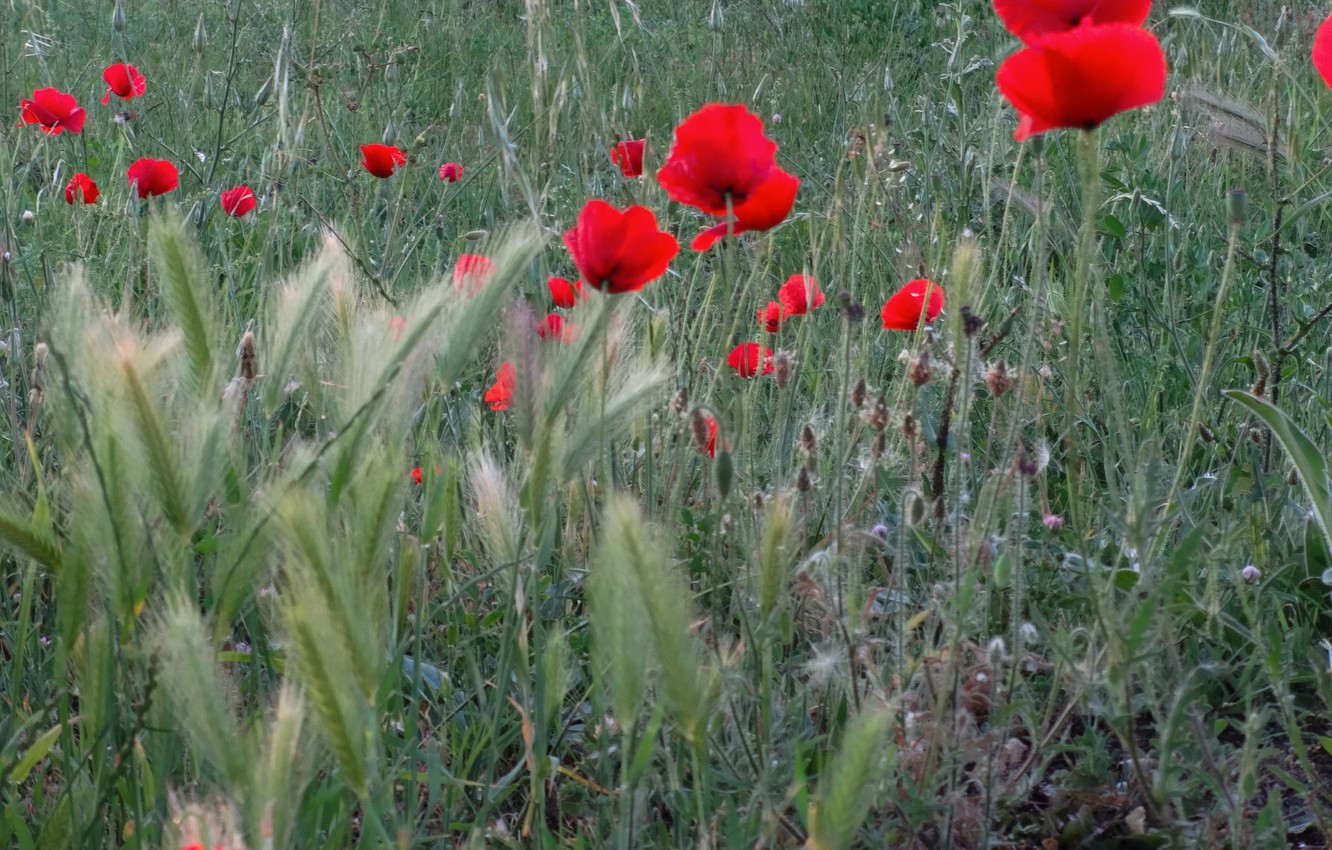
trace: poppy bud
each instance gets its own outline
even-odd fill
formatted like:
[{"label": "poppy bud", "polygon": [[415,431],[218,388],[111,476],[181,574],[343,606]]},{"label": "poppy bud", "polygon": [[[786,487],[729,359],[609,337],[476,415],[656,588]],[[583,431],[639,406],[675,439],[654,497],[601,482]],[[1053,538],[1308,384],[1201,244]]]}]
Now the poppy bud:
[{"label": "poppy bud", "polygon": [[730,493],[734,479],[734,466],[730,451],[724,449],[718,449],[715,464],[715,473],[720,497],[723,501],[727,499]]},{"label": "poppy bud", "polygon": [[382,143],[390,145],[396,144],[398,136],[398,130],[395,122],[389,122],[384,131],[382,138]]},{"label": "poppy bud", "polygon": [[1242,189],[1231,189],[1227,197],[1227,216],[1229,225],[1237,229],[1243,226],[1247,213],[1247,192]]},{"label": "poppy bud", "polygon": [[481,229],[469,231],[463,234],[463,239],[470,241],[478,241],[484,238],[488,235],[488,231]]},{"label": "poppy bud", "polygon": [[926,513],[926,502],[919,490],[912,488],[907,488],[903,494],[902,517],[907,527],[913,527],[919,524],[924,520]]},{"label": "poppy bud", "polygon": [[251,103],[251,111],[255,111],[264,105],[270,97],[274,82],[274,77],[270,75],[254,96]]},{"label": "poppy bud", "polygon": [[192,49],[197,54],[202,54],[206,48],[207,44],[207,35],[204,23],[204,16],[201,12],[197,20],[192,43]]},{"label": "poppy bud", "polygon": [[116,0],[113,11],[112,20],[112,27],[117,32],[123,32],[126,27],[126,18],[122,0]]},{"label": "poppy bud", "polygon": [[204,80],[204,104],[206,108],[216,108],[217,104],[213,80],[213,74],[207,73]]}]

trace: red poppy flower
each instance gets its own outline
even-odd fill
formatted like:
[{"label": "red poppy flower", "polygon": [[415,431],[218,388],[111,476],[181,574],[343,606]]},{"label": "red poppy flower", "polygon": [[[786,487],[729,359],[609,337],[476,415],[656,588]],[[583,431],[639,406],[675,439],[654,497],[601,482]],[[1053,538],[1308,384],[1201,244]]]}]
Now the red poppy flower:
[{"label": "red poppy flower", "polygon": [[551,277],[548,281],[548,287],[554,306],[561,308],[573,308],[578,301],[585,298],[584,286],[581,280],[570,281],[561,277]]},{"label": "red poppy flower", "polygon": [[79,172],[74,175],[64,189],[64,196],[67,203],[73,205],[80,198],[84,204],[94,204],[100,194],[99,188],[94,180],[85,173]]},{"label": "red poppy flower", "polygon": [[705,106],[685,119],[675,130],[673,146],[664,165],[657,173],[658,181],[672,199],[697,208],[711,215],[728,214],[728,198],[732,208],[740,206],[767,181],[773,169],[777,144],[764,135],[762,121],[741,105],[714,104]]},{"label": "red poppy flower", "polygon": [[242,185],[221,193],[220,199],[222,208],[226,214],[235,217],[242,217],[255,209],[257,203],[253,191],[247,186]]},{"label": "red poppy flower", "polygon": [[457,259],[453,272],[453,279],[456,290],[476,294],[495,275],[496,267],[492,260],[484,255],[462,254]]},{"label": "red poppy flower", "polygon": [[618,164],[624,177],[633,178],[641,176],[643,172],[643,160],[646,141],[641,139],[623,141],[617,144],[611,151],[610,156],[613,163]]},{"label": "red poppy flower", "polygon": [[622,212],[603,200],[595,199],[588,202],[580,213],[574,227],[564,233],[563,239],[585,284],[611,294],[639,290],[647,283],[661,276],[679,251],[679,244],[673,236],[659,230],[655,216],[649,208],[633,205]]},{"label": "red poppy flower", "polygon": [[761,374],[766,375],[773,372],[772,351],[756,343],[751,343],[738,344],[728,356],[727,361],[730,366],[740,377],[751,378]]},{"label": "red poppy flower", "polygon": [[360,146],[363,156],[363,165],[368,172],[379,178],[386,178],[392,175],[397,167],[406,166],[406,156],[398,147],[384,144],[375,143]]},{"label": "red poppy flower", "polygon": [[419,485],[423,483],[423,474],[420,467],[412,468],[410,475],[415,484]]},{"label": "red poppy flower", "polygon": [[777,333],[781,323],[785,316],[782,305],[775,301],[771,301],[764,307],[759,309],[758,314],[758,320],[768,333]]},{"label": "red poppy flower", "polygon": [[802,274],[794,274],[780,287],[778,297],[788,315],[802,315],[825,302],[825,296],[813,277]]},{"label": "red poppy flower", "polygon": [[177,189],[179,174],[177,168],[170,161],[141,158],[132,164],[127,171],[128,182],[136,189],[139,199],[162,194]]},{"label": "red poppy flower", "polygon": [[696,251],[705,251],[719,239],[731,234],[736,235],[752,230],[768,230],[782,222],[790,212],[800,183],[799,179],[774,165],[767,180],[758,186],[748,199],[734,207],[734,219],[730,223],[722,222],[700,233],[691,243],[691,248]]},{"label": "red poppy flower", "polygon": [[461,179],[463,172],[463,168],[460,164],[452,162],[448,162],[440,166],[439,174],[439,178],[450,183],[454,183]]},{"label": "red poppy flower", "polygon": [[994,0],[995,11],[1009,31],[1026,43],[1043,34],[1061,32],[1075,28],[1087,21],[1094,24],[1123,23],[1139,27],[1150,13],[1151,0]]},{"label": "red poppy flower", "polygon": [[[925,279],[915,279],[906,284],[885,303],[881,313],[884,329],[911,331],[916,330],[923,315],[926,322],[933,322],[943,309],[945,297],[944,291],[940,286]],[[927,305],[925,300],[927,291],[929,295]]]},{"label": "red poppy flower", "polygon": [[490,404],[492,410],[503,410],[508,409],[516,382],[516,372],[512,363],[506,361],[501,363],[496,376],[496,381],[487,391],[484,396],[484,401]]},{"label": "red poppy flower", "polygon": [[1332,87],[1332,15],[1319,26],[1316,33],[1312,53],[1312,62],[1327,86]]},{"label": "red poppy flower", "polygon": [[123,99],[129,99],[143,95],[146,90],[146,80],[134,65],[119,63],[108,66],[104,71],[102,77],[109,87],[101,102],[105,105],[109,103],[110,96],[114,94]]},{"label": "red poppy flower", "polygon": [[46,134],[57,135],[67,130],[76,134],[81,132],[86,117],[84,110],[77,106],[75,98],[54,88],[35,89],[31,99],[22,99],[20,103],[22,122],[26,124],[37,124]]},{"label": "red poppy flower", "polygon": [[1160,101],[1164,94],[1166,67],[1164,52],[1153,33],[1127,24],[1084,25],[1071,30],[1034,39],[1029,46],[1006,59],[996,74],[996,82],[1003,96],[1017,109],[1021,117],[1014,137],[1019,141],[1056,128],[1093,129],[1115,114]]},{"label": "red poppy flower", "polygon": [[536,331],[539,338],[567,343],[574,339],[575,327],[558,314],[551,313],[537,322]]},{"label": "red poppy flower", "polygon": [[713,416],[705,414],[705,418],[707,431],[707,438],[702,450],[708,457],[715,458],[716,454],[716,446],[719,433],[719,426],[716,420]]}]

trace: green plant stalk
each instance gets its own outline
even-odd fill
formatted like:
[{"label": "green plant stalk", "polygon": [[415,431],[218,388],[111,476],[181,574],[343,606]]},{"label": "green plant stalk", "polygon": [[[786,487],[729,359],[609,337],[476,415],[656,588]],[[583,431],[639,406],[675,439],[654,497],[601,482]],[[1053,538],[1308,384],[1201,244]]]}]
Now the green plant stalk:
[{"label": "green plant stalk", "polygon": [[1181,444],[1176,471],[1164,502],[1167,511],[1173,502],[1184,477],[1193,444],[1198,436],[1201,409],[1211,375],[1211,370],[1219,340],[1227,293],[1234,274],[1236,251],[1241,222],[1230,221],[1227,239],[1228,246],[1221,279],[1216,296],[1203,361],[1196,386],[1187,428]]},{"label": "green plant stalk", "polygon": [[1077,427],[1084,395],[1084,376],[1082,372],[1081,344],[1087,292],[1091,274],[1091,260],[1096,247],[1095,234],[1099,184],[1099,147],[1095,131],[1086,131],[1079,138],[1079,168],[1082,179],[1083,219],[1079,236],[1072,293],[1069,305],[1068,370],[1065,398],[1066,479],[1069,490],[1069,510],[1071,523],[1080,536],[1084,529],[1082,512]]}]

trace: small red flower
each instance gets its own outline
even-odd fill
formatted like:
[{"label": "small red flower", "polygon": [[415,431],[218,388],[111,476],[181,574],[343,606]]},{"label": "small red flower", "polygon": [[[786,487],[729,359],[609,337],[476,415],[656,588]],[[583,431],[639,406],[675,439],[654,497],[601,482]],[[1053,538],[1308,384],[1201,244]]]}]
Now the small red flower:
[{"label": "small red flower", "polygon": [[759,309],[758,314],[758,320],[768,333],[777,333],[781,323],[785,316],[782,305],[776,301],[771,301],[764,307]]},{"label": "small red flower", "polygon": [[31,99],[22,99],[20,103],[22,123],[39,125],[43,132],[52,135],[57,135],[67,130],[72,133],[80,133],[86,118],[85,111],[77,105],[75,98],[54,88],[35,89]]},{"label": "small red flower", "polygon": [[1312,52],[1312,63],[1327,86],[1332,87],[1332,15],[1318,27],[1314,41]]},{"label": "small red flower", "polygon": [[85,204],[91,204],[95,203],[100,194],[99,188],[93,179],[85,173],[79,172],[74,175],[64,189],[64,196],[67,203],[73,205],[78,198]]},{"label": "small red flower", "polygon": [[641,139],[623,141],[617,144],[611,151],[610,156],[613,163],[618,164],[624,177],[633,178],[641,176],[643,172],[643,160],[646,141]]},{"label": "small red flower", "polygon": [[379,178],[387,178],[393,174],[396,168],[406,165],[406,156],[398,147],[384,144],[374,143],[360,146],[363,156],[363,165],[368,172]]},{"label": "small red flower", "polygon": [[101,102],[105,105],[109,103],[110,96],[114,94],[123,99],[130,99],[143,95],[146,90],[146,80],[134,65],[119,63],[108,66],[103,72],[103,78],[109,87]]},{"label": "small red flower", "polygon": [[497,371],[496,381],[486,392],[483,400],[489,404],[492,410],[503,410],[508,409],[516,382],[516,372],[512,363],[506,361],[501,363]]},{"label": "small red flower", "polygon": [[729,355],[727,361],[730,366],[740,377],[751,378],[761,374],[766,375],[773,372],[772,351],[756,343],[751,342],[736,346]]},{"label": "small red flower", "polygon": [[410,475],[415,484],[419,485],[423,483],[423,475],[421,467],[412,468]]},{"label": "small red flower", "polygon": [[235,217],[243,217],[255,209],[257,203],[253,191],[247,186],[242,185],[221,193],[220,199],[222,208],[227,215]]},{"label": "small red flower", "polygon": [[715,458],[716,454],[716,446],[719,433],[719,426],[714,416],[705,414],[707,433],[707,437],[705,445],[702,450],[709,458]]},{"label": "small red flower", "polygon": [[795,274],[790,276],[786,282],[779,288],[779,299],[788,315],[802,315],[819,306],[825,302],[825,296],[812,276],[801,274]]},{"label": "small red flower", "polygon": [[574,328],[572,324],[566,322],[563,317],[552,312],[537,322],[536,331],[538,338],[558,341],[567,343],[573,340]]},{"label": "small red flower", "polygon": [[439,172],[439,178],[450,183],[454,183],[461,179],[463,172],[463,168],[460,164],[453,162],[448,162],[441,165]]},{"label": "small red flower", "polygon": [[1113,115],[1158,102],[1164,95],[1166,64],[1164,53],[1156,37],[1149,31],[1127,24],[1082,25],[1072,30],[1035,38],[1028,47],[1007,58],[998,70],[995,80],[1003,96],[1019,111],[1020,119],[1014,137],[1019,141],[1058,128],[1093,130]]},{"label": "small red flower", "polygon": [[649,208],[633,205],[622,212],[603,200],[595,199],[588,202],[580,213],[574,227],[564,233],[563,239],[584,282],[589,286],[612,294],[639,290],[647,283],[661,276],[679,251],[679,244],[673,236],[659,230],[655,216]]},{"label": "small red flower", "polygon": [[170,161],[141,158],[132,164],[127,171],[128,182],[136,189],[139,199],[162,194],[178,188],[179,170]]},{"label": "small red flower", "polygon": [[799,179],[774,165],[766,180],[756,188],[744,202],[734,207],[734,219],[729,222],[724,221],[700,233],[690,245],[694,251],[703,251],[728,234],[736,235],[753,230],[765,231],[771,229],[784,220],[792,208],[800,183]]},{"label": "small red flower", "polygon": [[457,259],[453,272],[453,279],[456,291],[461,292],[465,291],[469,294],[477,294],[494,275],[497,268],[491,259],[483,255],[469,254],[462,254]]},{"label": "small red flower", "polygon": [[561,277],[551,277],[548,281],[548,288],[553,302],[556,307],[569,309],[574,307],[578,300],[582,300],[586,297],[583,284],[581,280],[570,281]]},{"label": "small red flower", "polygon": [[1151,0],[994,0],[995,11],[1009,31],[1027,44],[1041,35],[1074,29],[1085,22],[1095,24],[1122,23],[1140,27],[1150,12]]},{"label": "small red flower", "polygon": [[[916,330],[923,315],[926,322],[933,322],[943,309],[945,297],[944,290],[939,286],[925,279],[915,279],[906,284],[885,303],[881,313],[884,329],[911,331]],[[928,290],[928,303],[924,300]]]},{"label": "small red flower", "polygon": [[714,104],[706,105],[688,117],[675,129],[673,145],[665,163],[657,173],[658,181],[672,199],[697,208],[711,215],[728,214],[728,199],[732,208],[740,206],[768,180],[773,169],[777,145],[764,134],[762,121],[741,105]]}]

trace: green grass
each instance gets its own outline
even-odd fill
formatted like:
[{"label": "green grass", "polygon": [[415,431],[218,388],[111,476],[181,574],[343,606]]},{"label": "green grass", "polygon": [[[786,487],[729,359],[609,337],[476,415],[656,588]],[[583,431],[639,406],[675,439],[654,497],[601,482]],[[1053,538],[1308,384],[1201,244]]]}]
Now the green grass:
[{"label": "green grass", "polygon": [[[1266,2],[1218,2],[1149,19],[1170,60],[1168,99],[1101,127],[1091,253],[1078,256],[1083,206],[1077,133],[1018,147],[992,72],[1016,46],[984,3],[786,2],[231,2],[125,1],[123,31],[104,4],[18,1],[0,16],[0,99],[15,120],[0,122],[0,400],[0,847],[381,847],[1220,847],[1321,846],[1332,815],[1332,666],[1326,464],[1331,438],[1329,92],[1307,62],[1316,15]],[[653,180],[679,120],[711,100],[749,104],[779,144],[778,162],[803,180],[793,216],[779,228],[683,255],[638,297],[590,298],[569,316],[580,331],[568,346],[539,341],[527,329],[549,310],[545,278],[575,273],[559,238],[589,197],[646,204],[685,243],[710,222],[669,200]],[[877,309],[902,283],[926,274],[948,290],[935,335],[880,330]],[[49,137],[17,124],[17,101],[48,84],[74,93],[90,117],[82,135]],[[753,319],[788,275],[815,275],[829,302],[769,337]],[[737,379],[724,362],[734,344],[761,339],[790,365],[790,381]],[[140,155],[180,165],[180,190],[139,203],[123,172]],[[129,60],[149,79],[144,98],[102,108],[100,70]],[[450,272],[461,253],[489,254],[500,273],[474,300],[456,294]],[[398,143],[412,162],[383,182],[361,170],[359,144]],[[648,178],[625,181],[607,155],[616,140],[646,136]],[[513,406],[497,413],[481,401],[502,359],[519,367]],[[242,182],[254,187],[261,209],[239,221],[221,214],[218,193]],[[88,171],[104,192],[97,206],[66,207],[61,190],[74,171]],[[694,423],[706,411],[721,424],[717,458],[699,452]],[[1079,259],[1090,259],[1081,338],[1070,338]],[[933,377],[916,387],[907,374],[927,349]],[[1227,217],[1231,191],[1248,195],[1242,221]],[[460,183],[436,179],[443,161],[464,165]]]}]

